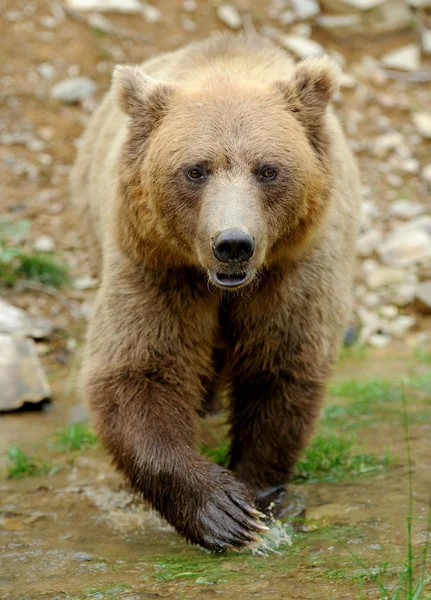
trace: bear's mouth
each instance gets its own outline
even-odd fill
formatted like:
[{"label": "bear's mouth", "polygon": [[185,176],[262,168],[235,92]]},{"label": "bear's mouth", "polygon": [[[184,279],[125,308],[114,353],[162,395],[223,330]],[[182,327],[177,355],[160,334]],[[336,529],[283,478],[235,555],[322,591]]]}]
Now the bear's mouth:
[{"label": "bear's mouth", "polygon": [[240,287],[246,284],[251,278],[253,273],[250,269],[250,271],[244,271],[233,273],[227,273],[212,271],[210,272],[210,276],[213,283],[217,285],[218,287],[232,289]]}]

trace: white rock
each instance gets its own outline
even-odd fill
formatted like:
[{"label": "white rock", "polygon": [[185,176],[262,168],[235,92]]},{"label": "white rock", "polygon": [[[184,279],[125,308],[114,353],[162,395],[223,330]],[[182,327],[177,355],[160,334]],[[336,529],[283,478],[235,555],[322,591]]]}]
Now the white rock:
[{"label": "white rock", "polygon": [[370,229],[358,237],[356,247],[358,255],[362,257],[366,257],[373,253],[377,246],[382,240],[383,236],[380,230],[374,229]]},{"label": "white rock", "polygon": [[389,211],[390,215],[396,217],[404,219],[410,219],[423,213],[426,207],[420,203],[404,199],[400,199],[395,201],[391,203],[389,207]]},{"label": "white rock", "polygon": [[83,276],[75,279],[73,284],[76,289],[81,290],[85,290],[93,288],[97,286],[99,281],[95,278],[88,276]]},{"label": "white rock", "polygon": [[55,249],[55,243],[52,237],[48,235],[41,235],[36,238],[33,244],[34,250],[38,252],[53,252]]},{"label": "white rock", "polygon": [[397,306],[391,305],[382,305],[379,310],[379,313],[383,318],[392,320],[393,319],[398,315],[398,310]]},{"label": "white rock", "polygon": [[422,178],[429,184],[431,185],[431,163],[430,163],[423,168],[421,174]]},{"label": "white rock", "polygon": [[342,88],[349,89],[353,89],[356,87],[357,83],[356,79],[353,76],[346,73],[342,73],[340,77],[340,85]]},{"label": "white rock", "polygon": [[51,88],[51,97],[56,100],[71,104],[79,102],[93,95],[97,87],[95,82],[91,79],[87,77],[75,77],[63,80]]},{"label": "white rock", "polygon": [[416,174],[419,172],[420,168],[420,164],[418,160],[414,158],[410,158],[406,159],[402,162],[401,167],[402,171],[409,174]]},{"label": "white rock", "polygon": [[421,215],[404,224],[399,226],[395,231],[396,233],[400,233],[409,232],[418,229],[422,230],[427,233],[431,236],[431,215]]},{"label": "white rock", "polygon": [[366,274],[365,281],[368,288],[372,290],[375,290],[382,287],[391,285],[400,284],[405,280],[406,274],[403,269],[382,266],[378,266],[373,270]]},{"label": "white rock", "polygon": [[423,138],[427,139],[431,139],[431,112],[418,112],[413,114],[413,121],[416,128],[418,132]]},{"label": "white rock", "polygon": [[294,23],[296,19],[295,13],[291,10],[286,10],[280,15],[278,19],[281,25],[290,25]]},{"label": "white rock", "polygon": [[137,0],[65,0],[68,7],[75,10],[86,11],[116,12],[121,13],[141,13],[142,7],[141,3]]},{"label": "white rock", "polygon": [[300,59],[304,59],[311,56],[318,56],[324,53],[324,49],[321,45],[314,41],[300,36],[292,35],[281,35],[279,41],[287,50],[291,51],[294,55]]},{"label": "white rock", "polygon": [[431,280],[429,281],[425,281],[420,283],[417,288],[416,293],[416,297],[419,301],[422,306],[427,312],[431,311]]},{"label": "white rock", "polygon": [[429,55],[431,54],[431,29],[424,29],[421,34],[421,45],[423,53]]},{"label": "white rock", "polygon": [[411,303],[415,296],[417,288],[417,283],[404,283],[400,285],[395,287],[390,290],[390,295],[387,299],[394,304],[399,307],[404,307]]},{"label": "white rock", "polygon": [[192,19],[186,18],[182,18],[181,22],[181,26],[184,30],[189,32],[193,32],[197,30],[197,25]]},{"label": "white rock", "polygon": [[50,320],[33,317],[24,311],[0,299],[0,333],[15,335],[16,334],[32,337],[36,339],[47,337],[54,330],[54,325]]},{"label": "white rock", "polygon": [[382,321],[378,315],[360,306],[357,310],[357,313],[362,327],[359,336],[359,342],[363,343],[369,340],[369,338],[380,330],[382,325]]},{"label": "white rock", "polygon": [[235,30],[242,28],[242,19],[236,7],[230,4],[222,4],[217,7],[217,14],[221,21],[222,21],[229,27]]},{"label": "white rock", "polygon": [[359,15],[351,14],[320,14],[316,19],[316,23],[321,27],[330,31],[339,37],[347,37],[351,35],[352,31],[358,28],[361,23],[361,19]]},{"label": "white rock", "polygon": [[403,337],[407,332],[410,329],[414,326],[416,321],[414,316],[408,315],[400,315],[390,322],[385,325],[385,330],[391,335],[395,337]]},{"label": "white rock", "polygon": [[381,301],[381,299],[378,293],[374,292],[368,292],[366,293],[365,293],[362,300],[366,307],[369,308],[374,308],[380,305]]},{"label": "white rock", "polygon": [[368,343],[372,346],[376,348],[381,348],[385,347],[390,343],[391,339],[392,338],[388,335],[383,333],[375,333],[368,338],[368,340],[364,340],[364,341],[368,341]]},{"label": "white rock", "polygon": [[156,7],[152,5],[148,4],[143,4],[142,7],[142,13],[144,17],[144,18],[149,24],[153,24],[157,23],[161,21],[162,14],[160,10]]},{"label": "white rock", "polygon": [[49,63],[42,63],[37,66],[37,70],[39,74],[42,78],[47,80],[51,80],[55,77],[56,73],[54,66]]},{"label": "white rock", "polygon": [[196,0],[183,0],[183,9],[188,12],[194,12],[197,10],[198,6]]},{"label": "white rock", "polygon": [[110,20],[104,16],[96,13],[89,15],[88,22],[91,28],[97,31],[104,33],[110,33],[114,30],[114,26]]},{"label": "white rock", "polygon": [[404,231],[396,231],[385,240],[377,247],[377,251],[383,263],[386,265],[397,267],[405,267],[425,260],[431,258],[431,238],[430,234],[420,228],[414,228]]},{"label": "white rock", "polygon": [[379,217],[380,212],[378,207],[374,201],[364,199],[361,204],[360,209],[360,219],[361,229],[364,230],[370,229],[372,226],[373,220]]},{"label": "white rock", "polygon": [[431,0],[407,0],[407,3],[411,6],[415,8],[431,8]]},{"label": "white rock", "polygon": [[319,14],[320,10],[319,3],[315,0],[291,0],[291,4],[298,18],[302,20],[306,20],[314,17]]},{"label": "white rock", "polygon": [[384,55],[381,59],[382,63],[386,68],[407,71],[415,71],[420,69],[421,64],[419,47],[415,44],[410,44],[392,51]]},{"label": "white rock", "polygon": [[403,145],[404,139],[401,133],[393,131],[379,136],[374,140],[370,149],[373,155],[381,159],[385,158],[390,152],[399,147]]}]

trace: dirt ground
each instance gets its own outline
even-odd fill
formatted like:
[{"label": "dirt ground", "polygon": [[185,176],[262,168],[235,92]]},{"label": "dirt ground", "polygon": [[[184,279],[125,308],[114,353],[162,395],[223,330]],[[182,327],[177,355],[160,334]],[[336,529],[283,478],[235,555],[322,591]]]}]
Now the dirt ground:
[{"label": "dirt ground", "polygon": [[[363,423],[355,432],[370,453],[381,456],[388,448],[394,460],[390,470],[350,481],[310,483],[294,486],[309,526],[294,533],[292,546],[271,545],[266,557],[252,554],[214,557],[185,544],[157,516],[142,508],[140,500],[130,495],[100,447],[60,453],[49,445],[57,429],[86,417],[73,387],[88,313],[94,290],[81,290],[71,285],[60,292],[23,283],[1,290],[7,300],[31,313],[51,318],[59,328],[52,338],[38,345],[42,363],[53,387],[54,401],[45,411],[0,416],[0,452],[19,444],[56,468],[38,477],[6,479],[6,455],[0,459],[0,598],[5,600],[98,599],[182,598],[206,600],[212,598],[316,599],[384,598],[372,574],[383,573],[393,591],[408,548],[406,521],[409,511],[409,483],[401,405],[394,401],[382,418]],[[225,27],[217,18],[213,4],[200,1],[193,17],[197,30],[185,32],[181,21],[188,16],[179,1],[163,0],[156,2],[163,19],[155,25],[133,15],[108,15],[115,31],[104,34],[89,26],[85,14],[61,12],[59,2],[13,0],[0,2],[0,51],[3,59],[0,68],[1,135],[0,158],[0,213],[14,220],[31,219],[30,235],[23,245],[30,249],[37,236],[48,235],[54,239],[56,256],[70,268],[72,279],[90,274],[81,228],[69,204],[67,180],[79,139],[94,103],[67,105],[49,98],[50,87],[60,79],[81,74],[97,82],[96,103],[109,87],[111,68],[118,62],[139,62]],[[368,151],[368,142],[390,127],[405,134],[415,147],[415,156],[423,165],[430,161],[430,146],[416,136],[411,121],[411,111],[431,107],[431,83],[410,82],[408,76],[381,79],[363,56],[378,58],[385,52],[415,39],[414,30],[391,36],[336,41],[317,29],[315,37],[329,50],[344,56],[345,71],[353,73],[359,84],[343,90],[337,108],[359,160],[365,193],[383,213],[396,196],[426,203],[428,190],[418,174],[401,172],[402,183],[396,189],[388,183],[384,162]],[[431,448],[429,363],[419,359],[415,349],[418,332],[429,331],[429,320],[419,317],[413,334],[381,350],[370,350],[365,357],[351,356],[341,362],[334,381],[411,377],[416,383],[407,389],[414,482],[412,543],[418,557],[426,544],[426,518],[430,489]],[[275,24],[268,15],[269,2],[241,2],[236,5],[249,12],[258,26]],[[40,65],[47,63],[56,69],[53,80],[40,75]],[[6,18],[12,11],[25,16],[21,19]],[[368,572],[355,558],[365,562],[373,572]],[[431,598],[431,589],[416,598]],[[344,406],[345,400],[332,400],[336,405]]]}]

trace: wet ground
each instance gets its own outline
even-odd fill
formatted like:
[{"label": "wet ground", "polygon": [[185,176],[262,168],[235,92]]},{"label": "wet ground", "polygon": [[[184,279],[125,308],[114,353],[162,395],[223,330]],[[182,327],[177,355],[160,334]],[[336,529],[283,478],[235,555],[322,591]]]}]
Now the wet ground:
[{"label": "wet ground", "polygon": [[[0,597],[9,600],[28,599],[85,598],[177,598],[198,599],[246,597],[268,599],[383,598],[376,575],[388,589],[397,589],[408,554],[409,476],[402,396],[405,390],[412,462],[413,513],[411,543],[415,559],[414,578],[420,577],[420,565],[427,538],[426,520],[430,499],[431,435],[431,371],[428,354],[374,352],[342,359],[331,387],[319,431],[356,439],[354,452],[377,458],[381,467],[369,472],[350,474],[345,463],[335,477],[318,475],[319,481],[292,485],[291,492],[294,518],[274,526],[257,551],[213,556],[180,540],[174,531],[132,496],[100,447],[86,447],[76,450],[62,449],[60,434],[77,418],[82,418],[78,401],[72,393],[64,395],[57,382],[55,402],[41,412],[3,416],[0,422],[1,451],[17,444],[49,473],[10,479],[4,477],[14,461],[3,459],[0,489]],[[214,445],[224,430],[215,419],[204,422],[203,436]],[[418,598],[431,598],[429,586]],[[57,380],[64,380],[64,367]],[[392,383],[385,384],[390,373]]]},{"label": "wet ground", "polygon": [[[215,556],[183,543],[174,532],[131,495],[104,452],[86,433],[74,449],[70,449],[70,425],[87,418],[73,390],[85,322],[93,292],[69,287],[60,292],[22,283],[1,292],[15,305],[55,321],[58,331],[37,346],[53,389],[53,403],[38,411],[0,416],[0,598],[6,600],[185,598],[189,600],[255,598],[274,600],[384,598],[401,587],[409,588],[404,577],[409,545],[407,518],[412,513],[411,549],[414,555],[414,578],[420,580],[431,485],[431,353],[417,344],[419,332],[429,330],[429,320],[419,317],[413,336],[383,350],[354,351],[342,357],[330,390],[319,431],[323,436],[316,463],[331,462],[326,472],[303,466],[291,488],[297,518],[275,526],[258,551]],[[201,2],[194,18],[198,29],[189,33],[180,26],[184,13],[180,2],[164,0],[157,3],[165,19],[154,27],[132,16],[108,16],[117,29],[112,35],[98,32],[77,14],[59,17],[58,2],[0,2],[0,10],[25,11],[25,20],[0,20],[0,52],[6,58],[1,71],[2,130],[16,135],[15,141],[0,148],[0,211],[14,219],[32,219],[28,248],[40,233],[53,236],[58,258],[68,264],[72,277],[88,275],[87,253],[79,234],[80,229],[68,203],[67,176],[75,154],[75,145],[90,114],[84,106],[65,106],[48,98],[52,82],[37,75],[37,67],[43,63],[54,65],[57,80],[78,73],[91,77],[98,83],[97,100],[108,87],[111,68],[117,62],[135,62],[201,37],[220,27],[211,3]],[[371,78],[355,90],[345,89],[338,109],[350,136],[356,141],[364,185],[382,212],[395,195],[383,176],[379,159],[360,149],[382,131],[387,120],[396,129],[404,129],[411,108],[428,108],[431,101],[429,85],[412,83],[404,79],[383,81]],[[318,38],[328,49],[343,53],[348,68],[366,53],[376,57],[415,38],[413,32],[368,41],[352,39],[337,43],[318,31]],[[417,176],[402,173],[402,187],[395,193],[412,200],[424,201],[424,187]],[[224,431],[216,419],[203,424],[203,438],[210,445],[217,445]],[[271,25],[266,2],[253,2],[253,16],[258,24]],[[412,464],[409,469],[403,408],[403,388],[406,394]],[[19,469],[19,454],[8,460],[6,452],[17,446],[29,457],[30,464]],[[333,435],[353,442],[348,454],[328,442]],[[417,155],[421,162],[429,161],[429,146],[417,145]],[[416,600],[431,598],[429,583]]]}]

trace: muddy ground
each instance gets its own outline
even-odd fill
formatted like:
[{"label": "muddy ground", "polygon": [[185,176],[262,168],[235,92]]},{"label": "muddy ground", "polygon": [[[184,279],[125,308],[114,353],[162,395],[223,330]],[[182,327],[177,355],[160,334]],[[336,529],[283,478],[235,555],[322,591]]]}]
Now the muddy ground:
[{"label": "muddy ground", "polygon": [[[260,552],[215,556],[189,546],[130,494],[101,447],[85,442],[76,450],[59,445],[59,433],[87,417],[74,389],[86,319],[94,291],[68,286],[59,291],[22,282],[0,291],[8,301],[32,313],[52,318],[59,330],[49,339],[38,344],[41,360],[54,390],[53,402],[39,411],[0,416],[0,598],[7,600],[77,599],[206,598],[321,599],[385,598],[382,584],[394,595],[405,570],[409,543],[407,528],[410,489],[413,509],[411,548],[415,557],[414,578],[421,579],[420,560],[427,542],[426,521],[430,495],[431,449],[431,363],[427,338],[418,334],[429,332],[429,319],[419,316],[413,333],[383,349],[344,352],[330,390],[320,431],[354,440],[351,452],[373,458],[369,472],[366,463],[346,473],[299,477],[292,488],[295,523],[275,526]],[[23,247],[28,249],[40,234],[53,237],[56,257],[69,267],[72,278],[89,275],[86,250],[68,200],[67,176],[75,155],[75,148],[94,103],[66,105],[48,97],[53,82],[80,73],[97,82],[96,102],[109,86],[110,71],[116,62],[136,62],[223,28],[211,3],[200,2],[194,16],[196,32],[185,31],[181,25],[185,14],[180,2],[158,1],[163,20],[152,25],[135,16],[108,15],[115,28],[113,33],[102,33],[88,25],[86,16],[60,13],[56,2],[0,2],[3,15],[15,11],[26,16],[17,20],[5,18],[0,21],[1,83],[1,132],[13,135],[0,149],[0,212],[16,220],[31,218],[32,226]],[[383,81],[364,72],[363,55],[379,58],[384,52],[415,39],[413,30],[394,36],[336,41],[317,29],[314,37],[345,58],[347,70],[363,76],[367,84],[344,90],[337,108],[356,147],[366,191],[382,212],[398,196],[424,203],[426,190],[417,174],[402,173],[402,186],[394,190],[382,174],[381,160],[360,148],[382,131],[382,121],[397,130],[409,130],[410,110],[431,106],[430,84],[409,82],[405,77]],[[5,453],[15,445],[23,449],[41,469],[30,476],[9,478],[11,462]],[[266,2],[253,2],[252,15],[258,25],[273,25]],[[216,446],[224,430],[218,420],[203,424],[203,437]],[[403,389],[406,395],[412,463],[409,470],[403,407]],[[429,162],[429,144],[418,143],[414,152],[421,163]],[[55,67],[54,80],[43,78],[37,68],[44,62]],[[416,598],[431,598],[429,584]]]}]

